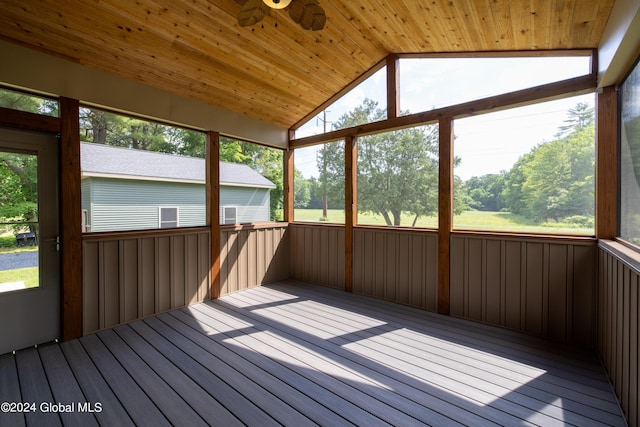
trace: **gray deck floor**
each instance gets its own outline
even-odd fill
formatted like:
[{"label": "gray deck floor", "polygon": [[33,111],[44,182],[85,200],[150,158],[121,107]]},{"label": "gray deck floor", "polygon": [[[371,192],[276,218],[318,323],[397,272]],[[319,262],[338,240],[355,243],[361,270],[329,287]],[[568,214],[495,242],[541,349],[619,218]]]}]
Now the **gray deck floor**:
[{"label": "gray deck floor", "polygon": [[[319,287],[290,282],[260,287],[94,334],[62,344],[52,344],[0,356],[0,401],[28,403],[35,411],[22,414],[0,412],[0,425],[76,425],[80,426],[171,425],[262,425],[397,425],[512,425],[626,425],[596,355],[501,329],[445,317],[386,302]],[[51,407],[50,403],[64,404],[59,408]]]}]

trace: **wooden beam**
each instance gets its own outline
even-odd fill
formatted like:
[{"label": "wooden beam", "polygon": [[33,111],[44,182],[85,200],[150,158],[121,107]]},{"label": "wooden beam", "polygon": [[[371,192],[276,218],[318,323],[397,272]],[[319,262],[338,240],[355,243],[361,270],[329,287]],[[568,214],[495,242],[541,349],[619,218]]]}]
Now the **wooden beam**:
[{"label": "wooden beam", "polygon": [[349,292],[353,292],[353,229],[357,222],[357,145],[355,137],[348,137],[345,141],[345,291]]},{"label": "wooden beam", "polygon": [[450,117],[456,119],[467,117],[483,113],[501,110],[561,98],[570,95],[577,95],[592,92],[596,89],[596,82],[595,73],[584,76],[544,85],[451,106],[389,119],[302,138],[290,140],[289,148],[299,148],[342,139],[348,136],[360,136],[421,125],[438,121],[442,118]]},{"label": "wooden beam", "polygon": [[438,313],[448,315],[450,311],[450,237],[453,224],[453,146],[454,137],[453,124],[453,120],[451,117],[440,119],[439,124],[439,218],[438,241],[438,290],[437,297],[438,301],[437,306]]},{"label": "wooden beam", "polygon": [[613,86],[605,87],[597,96],[596,149],[596,199],[595,203],[596,235],[597,239],[614,239],[618,234],[618,202],[619,198],[618,183],[618,111],[617,92]]},{"label": "wooden beam", "polygon": [[62,340],[66,341],[83,336],[83,270],[82,245],[81,171],[80,154],[79,101],[74,99],[60,98],[60,187],[61,214],[60,218],[61,236],[62,325]]},{"label": "wooden beam", "polygon": [[219,164],[220,160],[220,133],[209,130],[206,134],[206,170],[208,218],[211,235],[211,260],[210,275],[211,299],[219,298],[220,294],[220,192],[220,184],[219,186],[220,172]]},{"label": "wooden beam", "polygon": [[47,132],[56,134],[60,132],[60,119],[56,117],[46,116],[38,114],[0,107],[0,126],[3,126],[29,130]]},{"label": "wooden beam", "polygon": [[[288,149],[284,151],[284,169],[283,173],[284,177],[284,181],[283,185],[284,189],[284,222],[294,222],[294,172],[295,168],[294,163],[294,149]],[[293,130],[289,133],[293,134]]]},{"label": "wooden beam", "polygon": [[387,56],[386,62],[387,82],[387,118],[389,119],[398,117],[400,114],[400,107],[399,90],[400,86],[399,77],[399,60],[398,55],[391,54]]}]

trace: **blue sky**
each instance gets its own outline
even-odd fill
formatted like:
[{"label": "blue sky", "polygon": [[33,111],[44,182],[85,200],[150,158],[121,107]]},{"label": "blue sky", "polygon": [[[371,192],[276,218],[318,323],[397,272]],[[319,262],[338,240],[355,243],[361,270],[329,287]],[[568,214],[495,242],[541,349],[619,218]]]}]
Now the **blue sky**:
[{"label": "blue sky", "polygon": [[[530,57],[524,58],[440,58],[400,60],[400,110],[413,113],[472,100],[586,74],[589,70],[589,59],[584,57],[555,58],[551,57]],[[558,129],[567,117],[567,110],[582,101],[594,105],[594,94],[571,98],[458,120],[454,124],[454,153],[463,160],[454,173],[464,179],[509,169],[518,158],[542,142],[552,140]],[[378,102],[381,109],[386,107],[385,69],[383,69],[355,88],[327,109],[327,129],[343,114],[357,106],[367,97]],[[315,151],[320,147],[311,147],[304,150],[296,150],[296,166],[306,177],[318,175],[315,166]],[[297,135],[310,135],[322,132],[323,122],[314,118]]]}]

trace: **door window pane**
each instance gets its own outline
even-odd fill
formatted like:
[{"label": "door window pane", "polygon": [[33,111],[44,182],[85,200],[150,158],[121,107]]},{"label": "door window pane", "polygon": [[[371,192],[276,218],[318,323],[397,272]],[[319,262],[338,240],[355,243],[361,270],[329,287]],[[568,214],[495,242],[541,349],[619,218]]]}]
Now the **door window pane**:
[{"label": "door window pane", "polygon": [[39,286],[39,252],[37,174],[37,156],[32,154],[5,152],[0,152],[0,292],[14,291]]}]

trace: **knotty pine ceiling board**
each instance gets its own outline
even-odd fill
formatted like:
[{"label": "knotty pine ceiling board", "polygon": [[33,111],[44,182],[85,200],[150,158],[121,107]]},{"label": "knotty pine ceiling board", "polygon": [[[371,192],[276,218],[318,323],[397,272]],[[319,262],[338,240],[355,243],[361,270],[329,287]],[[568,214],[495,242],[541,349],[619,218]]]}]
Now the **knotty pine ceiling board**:
[{"label": "knotty pine ceiling board", "polygon": [[0,0],[0,38],[176,94],[281,126],[290,127],[385,58],[390,53],[422,53],[568,49],[596,48],[615,0],[393,0],[319,0],[327,16],[325,28],[317,32],[305,31],[291,20],[286,11],[273,11],[262,22],[250,27],[240,27],[235,20],[244,0]]}]

